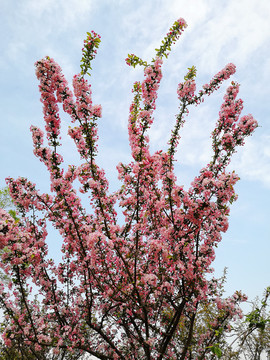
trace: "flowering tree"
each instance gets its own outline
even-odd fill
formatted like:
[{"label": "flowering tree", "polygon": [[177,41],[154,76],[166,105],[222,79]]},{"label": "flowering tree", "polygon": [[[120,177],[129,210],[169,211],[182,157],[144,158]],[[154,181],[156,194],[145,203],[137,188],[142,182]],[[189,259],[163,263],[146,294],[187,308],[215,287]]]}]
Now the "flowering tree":
[{"label": "flowering tree", "polygon": [[[150,153],[147,132],[152,124],[157,92],[162,76],[162,59],[167,57],[172,44],[177,40],[186,26],[184,19],[178,19],[170,29],[150,64],[132,54],[125,60],[129,66],[143,65],[145,78],[133,86],[134,99],[130,107],[128,130],[133,161],[129,164],[120,163],[117,168],[123,184],[119,191],[109,195],[108,184],[104,171],[96,162],[98,121],[101,116],[101,106],[92,104],[90,83],[85,79],[101,39],[95,32],[88,33],[83,50],[81,73],[73,77],[73,95],[58,65],[52,58],[46,57],[36,63],[36,74],[39,81],[48,144],[44,145],[44,134],[38,127],[31,126],[35,154],[45,165],[50,173],[51,194],[41,194],[33,183],[24,178],[7,179],[12,198],[21,213],[17,222],[4,210],[0,210],[0,241],[2,252],[2,267],[11,280],[7,287],[1,286],[0,301],[8,323],[3,335],[5,343],[10,346],[15,335],[20,337],[37,359],[47,358],[41,350],[51,348],[53,356],[77,357],[79,352],[93,355],[100,359],[210,359],[221,354],[219,343],[222,334],[230,331],[230,321],[242,314],[238,304],[246,298],[239,292],[226,299],[221,298],[220,281],[209,276],[217,245],[228,226],[229,205],[236,199],[234,185],[239,177],[234,173],[225,172],[237,145],[243,145],[245,137],[252,134],[257,125],[251,114],[240,118],[243,102],[237,98],[239,85],[234,82],[228,87],[212,137],[213,145],[213,158],[200,172],[187,191],[177,184],[174,172],[175,153],[180,138],[179,131],[184,122],[190,106],[199,104],[235,72],[235,65],[229,64],[196,94],[196,69],[192,66],[178,87],[179,111],[168,145],[168,150]],[[60,121],[58,103],[62,103],[64,111],[70,115],[73,126],[67,131],[74,141],[82,160],[82,164],[64,169],[62,156],[58,152],[60,144]],[[63,237],[61,262],[57,264],[47,256],[46,221],[51,222]],[[88,213],[84,208],[73,184],[76,178],[80,184],[80,192],[89,194],[92,211]],[[201,311],[211,305],[216,309],[211,317],[200,317]],[[117,219],[117,211],[122,211],[125,221],[121,225]],[[37,301],[31,294],[32,285],[38,295]]]}]

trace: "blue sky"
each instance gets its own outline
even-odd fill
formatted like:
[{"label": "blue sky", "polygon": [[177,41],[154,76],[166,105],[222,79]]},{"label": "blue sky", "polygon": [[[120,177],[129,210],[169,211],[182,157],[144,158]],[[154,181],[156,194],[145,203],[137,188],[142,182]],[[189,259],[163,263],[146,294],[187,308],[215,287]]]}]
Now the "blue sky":
[{"label": "blue sky", "polygon": [[[133,53],[147,60],[152,60],[153,52],[176,19],[183,17],[189,25],[183,36],[174,47],[170,56],[164,63],[163,72],[164,77],[160,88],[154,125],[150,133],[152,151],[165,148],[178,108],[176,91],[178,83],[183,80],[187,68],[194,64],[197,68],[197,83],[199,88],[230,61],[236,64],[238,70],[232,79],[241,83],[240,96],[244,101],[243,114],[252,113],[261,125],[235,156],[229,168],[235,169],[241,179],[237,186],[238,201],[232,205],[229,229],[218,249],[215,265],[217,275],[221,275],[223,267],[228,266],[228,279],[226,287],[228,294],[240,288],[251,298],[261,294],[266,286],[270,286],[270,233],[269,229],[270,213],[270,133],[269,110],[270,46],[270,2],[266,0],[151,0],[147,1],[103,0],[0,0],[1,12],[0,90],[1,120],[0,143],[1,148],[0,187],[5,185],[5,177],[10,176],[14,177],[23,176],[34,182],[42,192],[49,191],[49,177],[43,165],[33,156],[31,135],[29,129],[31,124],[43,127],[41,103],[34,71],[34,62],[47,55],[54,58],[60,65],[69,82],[80,69],[79,65],[83,40],[87,31],[93,30],[100,34],[102,42],[93,66],[91,79],[94,103],[103,105],[103,117],[100,122],[99,162],[105,168],[113,192],[119,185],[115,166],[121,161],[126,162],[130,159],[127,132],[127,120],[133,82],[142,78],[142,69],[134,69],[127,66],[124,61],[128,53]],[[176,170],[179,184],[187,186],[198,173],[199,169],[209,162],[211,154],[210,134],[214,127],[227,83],[217,93],[206,99],[203,105],[192,110],[182,131],[182,137],[177,155],[178,163]],[[78,161],[72,142],[66,134],[70,119],[63,115],[62,132],[62,151],[67,163],[73,164]],[[60,239],[50,231],[49,243],[52,252],[58,251]]]}]

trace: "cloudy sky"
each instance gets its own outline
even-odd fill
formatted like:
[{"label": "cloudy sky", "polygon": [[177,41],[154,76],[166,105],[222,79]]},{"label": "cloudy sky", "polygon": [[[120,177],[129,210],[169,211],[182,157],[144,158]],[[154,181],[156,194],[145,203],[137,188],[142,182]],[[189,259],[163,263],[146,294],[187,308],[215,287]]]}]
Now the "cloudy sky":
[{"label": "cloudy sky", "polygon": [[[29,130],[31,123],[43,128],[42,111],[34,69],[34,62],[47,55],[54,58],[60,65],[68,81],[80,70],[81,47],[87,31],[93,30],[101,35],[102,42],[94,63],[91,79],[94,103],[103,105],[103,117],[100,123],[99,161],[105,169],[113,192],[119,185],[115,166],[121,161],[126,162],[130,159],[127,132],[127,120],[133,82],[142,78],[142,69],[134,69],[127,66],[124,61],[128,53],[133,53],[147,60],[152,60],[153,52],[176,19],[183,17],[189,25],[164,64],[163,71],[164,78],[160,88],[154,127],[150,133],[152,150],[165,149],[178,108],[176,91],[178,83],[183,80],[187,67],[196,65],[198,89],[230,61],[238,67],[233,79],[241,83],[240,96],[244,101],[244,114],[252,113],[260,125],[256,132],[235,155],[230,167],[236,170],[241,179],[237,186],[238,200],[231,208],[230,227],[218,249],[215,264],[217,276],[221,275],[223,267],[228,266],[228,279],[226,288],[229,294],[240,288],[252,298],[262,293],[264,288],[270,285],[270,233],[269,229],[270,213],[270,133],[269,110],[270,46],[270,2],[266,0],[118,0],[0,0],[1,10],[0,30],[1,34],[0,69],[1,83],[0,186],[5,186],[5,177],[10,176],[14,177],[23,176],[33,181],[42,192],[49,191],[49,177],[42,164],[33,156],[31,137]],[[227,83],[217,93],[206,99],[203,105],[191,111],[184,128],[177,156],[178,164],[176,168],[179,184],[188,186],[201,167],[209,162],[211,155],[210,134],[214,127]],[[69,119],[63,115],[62,132],[62,151],[68,164],[77,163],[78,159],[71,141],[66,135]],[[51,232],[49,240],[52,251],[58,248],[59,238]]]}]

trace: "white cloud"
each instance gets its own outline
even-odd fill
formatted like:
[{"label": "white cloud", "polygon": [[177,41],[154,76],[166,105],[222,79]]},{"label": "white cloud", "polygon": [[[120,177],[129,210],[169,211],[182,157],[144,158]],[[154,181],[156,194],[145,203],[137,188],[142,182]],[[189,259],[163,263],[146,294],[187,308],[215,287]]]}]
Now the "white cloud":
[{"label": "white cloud", "polygon": [[254,138],[247,139],[244,148],[239,148],[239,153],[232,162],[231,167],[237,167],[237,171],[239,175],[253,181],[257,181],[261,182],[268,188],[270,188],[270,135],[260,135],[255,141]]},{"label": "white cloud", "polygon": [[93,0],[80,0],[79,2],[75,0],[60,0],[56,1],[52,0],[45,0],[39,1],[33,0],[29,0],[22,3],[22,7],[21,12],[22,16],[29,17],[37,21],[38,22],[45,17],[50,20],[49,21],[52,27],[48,26],[46,30],[50,33],[55,28],[54,24],[56,24],[58,29],[62,31],[72,27],[83,18],[88,15],[90,10],[93,8],[94,4]]}]

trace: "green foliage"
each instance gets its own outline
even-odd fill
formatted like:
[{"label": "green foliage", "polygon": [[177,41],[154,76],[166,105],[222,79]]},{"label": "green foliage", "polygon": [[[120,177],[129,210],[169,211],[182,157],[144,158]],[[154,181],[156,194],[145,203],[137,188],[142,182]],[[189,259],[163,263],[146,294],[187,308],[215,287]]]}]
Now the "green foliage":
[{"label": "green foliage", "polygon": [[84,39],[84,46],[82,50],[83,55],[81,61],[82,64],[80,65],[81,69],[81,75],[83,76],[86,74],[90,76],[91,76],[89,70],[92,70],[91,66],[91,62],[94,58],[98,48],[101,41],[99,35],[97,35],[93,30],[91,33],[87,32],[87,37],[85,41]]},{"label": "green foliage", "polygon": [[157,53],[155,54],[159,57],[163,57],[164,55],[167,59],[169,51],[171,51],[171,45],[174,44],[177,39],[178,39],[179,35],[184,28],[188,25],[184,22],[177,20],[179,21],[175,21],[172,27],[170,28],[168,33],[166,37],[162,40],[162,44],[160,47],[160,48],[155,49]]},{"label": "green foliage", "polygon": [[8,187],[3,187],[5,188],[0,189],[0,208],[6,209],[10,208],[14,206],[11,198],[10,195]]},{"label": "green foliage", "polygon": [[15,221],[19,221],[19,218],[17,217],[15,208],[14,204],[10,195],[9,188],[7,187],[3,187],[5,188],[0,189],[0,208],[4,209],[12,216]]},{"label": "green foliage", "polygon": [[264,330],[265,328],[266,323],[269,322],[269,319],[265,319],[264,317],[260,315],[260,310],[257,308],[251,312],[246,316],[246,320],[245,321],[249,323],[249,328],[253,328],[253,327]]},{"label": "green foliage", "polygon": [[255,307],[255,309],[248,314],[247,314],[245,318],[245,322],[249,324],[248,325],[249,329],[256,329],[265,330],[266,324],[270,322],[270,318],[267,318],[264,311],[267,305],[267,301],[270,294],[270,287],[267,287],[264,298],[261,302],[261,306],[259,307]]},{"label": "green foliage", "polygon": [[135,68],[138,64],[145,67],[148,65],[146,61],[144,61],[140,58],[137,56],[133,54],[128,54],[128,56],[126,60],[126,63],[131,66]]},{"label": "green foliage", "polygon": [[187,69],[189,70],[188,72],[184,78],[185,81],[189,80],[193,80],[196,76],[197,70],[195,66],[193,66]]},{"label": "green foliage", "polygon": [[219,358],[221,358],[222,354],[222,350],[220,348],[218,344],[216,344],[214,345],[209,347],[211,350],[213,354],[214,354]]},{"label": "green foliage", "polygon": [[243,319],[234,327],[234,333],[235,339],[231,345],[231,351],[227,353],[224,359],[243,359],[251,359],[249,360],[260,359],[267,352],[269,352],[270,346],[270,323],[269,302],[270,288],[268,287],[265,291],[262,300],[257,299],[251,303],[252,305],[252,311],[245,315]]}]

